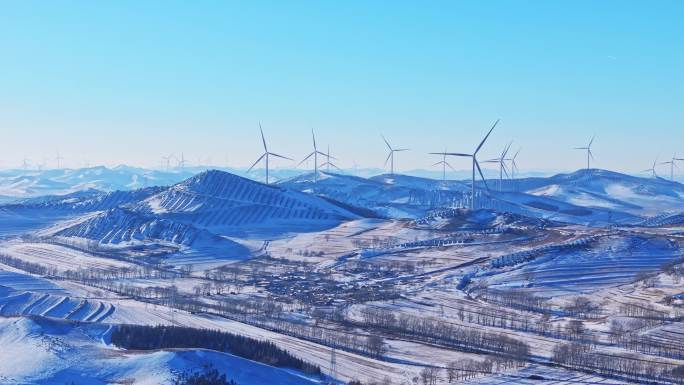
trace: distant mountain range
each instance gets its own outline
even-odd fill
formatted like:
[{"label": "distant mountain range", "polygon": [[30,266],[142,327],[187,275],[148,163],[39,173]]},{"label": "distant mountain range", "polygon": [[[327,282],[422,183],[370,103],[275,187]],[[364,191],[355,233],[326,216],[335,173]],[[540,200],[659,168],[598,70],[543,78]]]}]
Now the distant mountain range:
[{"label": "distant mountain range", "polygon": [[[101,166],[71,169],[28,170],[18,169],[0,170],[0,204],[28,198],[40,197],[48,195],[62,195],[92,189],[103,191],[130,190],[153,186],[169,186],[210,169],[216,169],[263,182],[264,174],[263,170],[256,169],[248,174],[244,168],[227,168],[203,166],[197,167],[174,168],[166,170],[150,169],[121,165],[111,168]],[[303,169],[280,168],[271,170],[271,177],[281,181],[311,173]],[[369,168],[349,169],[337,172],[341,174],[368,178],[385,173],[383,169]],[[442,175],[441,171],[416,169],[403,174],[426,178],[441,179]],[[450,172],[445,175],[451,180],[469,179],[469,171]],[[496,171],[484,169],[485,175],[493,178],[498,175]],[[519,175],[540,176],[545,174],[538,172]]]},{"label": "distant mountain range", "polygon": [[[68,194],[29,198],[0,206],[0,236],[10,236],[31,230],[43,235],[90,241],[109,247],[137,247],[141,245],[171,247],[183,253],[201,253],[234,258],[245,257],[250,251],[240,240],[256,239],[265,240],[300,232],[317,231],[335,226],[345,221],[364,218],[422,219],[440,211],[469,206],[470,186],[462,181],[445,181],[402,175],[382,175],[366,178],[319,171],[315,184],[313,173],[298,175],[274,185],[268,185],[222,171],[205,171],[167,187],[149,187],[124,191],[101,191],[93,189],[91,184],[63,185],[66,190],[88,187]],[[488,192],[482,182],[477,183],[478,209],[510,213],[530,218],[597,226],[617,223],[622,224],[662,225],[682,222],[684,208],[684,185],[659,178],[641,178],[604,170],[592,169],[546,177],[505,180],[499,192],[497,181],[490,180]]]}]

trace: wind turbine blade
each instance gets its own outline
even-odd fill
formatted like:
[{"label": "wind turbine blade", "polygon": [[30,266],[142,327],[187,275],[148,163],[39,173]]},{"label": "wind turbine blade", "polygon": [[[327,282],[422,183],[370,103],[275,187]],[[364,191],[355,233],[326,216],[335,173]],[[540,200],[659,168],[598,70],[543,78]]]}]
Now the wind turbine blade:
[{"label": "wind turbine blade", "polygon": [[386,144],[387,146],[390,150],[391,151],[393,150],[391,146],[388,142],[384,136],[384,135],[381,134],[381,136],[383,140]]},{"label": "wind turbine blade", "polygon": [[384,166],[382,167],[386,167],[387,163],[392,155],[393,151],[390,151],[384,163]]},{"label": "wind turbine blade", "polygon": [[506,167],[505,163],[501,163],[502,167],[502,169],[507,178],[509,177],[509,172],[508,174],[507,165]]},{"label": "wind turbine blade", "polygon": [[335,167],[333,168],[337,168],[336,169],[341,171],[341,169],[333,163],[330,163],[330,166]]},{"label": "wind turbine blade", "polygon": [[427,154],[436,155],[449,155],[448,153],[444,152],[438,152],[436,153],[429,153]]},{"label": "wind turbine blade", "polygon": [[253,163],[247,171],[248,174],[254,167],[255,166],[268,154],[266,153],[264,153]]},{"label": "wind turbine blade", "polygon": [[588,145],[589,149],[590,148],[594,140],[596,135],[594,134],[591,139]]},{"label": "wind turbine blade", "polygon": [[501,156],[502,161],[506,156],[513,142],[511,141],[505,148]]},{"label": "wind turbine blade", "polygon": [[458,153],[445,153],[444,155],[454,156],[465,157],[471,157],[472,159],[473,155],[472,154]]},{"label": "wind turbine blade", "polygon": [[447,162],[444,163],[452,170],[455,171],[457,170],[453,168],[455,167],[453,167]]},{"label": "wind turbine blade", "polygon": [[499,122],[499,120],[498,118],[487,134],[481,142],[473,154],[474,155],[476,155],[482,147],[492,132]]},{"label": "wind turbine blade", "polygon": [[294,160],[288,157],[284,156],[274,153],[269,152],[268,154],[273,156],[278,157],[280,158],[289,160],[294,161]]},{"label": "wind turbine blade", "polygon": [[317,151],[317,147],[316,143],[315,136],[313,128],[311,130],[313,143],[314,151]]},{"label": "wind turbine blade", "polygon": [[264,135],[260,122],[259,121],[259,126],[262,139],[263,145],[265,152],[269,152],[268,151]]},{"label": "wind turbine blade", "polygon": [[407,151],[411,149],[405,148],[399,148],[401,149],[398,149],[392,150],[396,152],[403,151]]},{"label": "wind turbine blade", "polygon": [[315,154],[314,152],[313,152],[308,155],[301,161],[297,164],[297,168],[298,167],[307,160]]},{"label": "wind turbine blade", "polygon": [[474,157],[473,160],[483,181],[487,190],[489,191],[489,187],[488,186],[485,178],[478,162]]},{"label": "wind turbine blade", "polygon": [[431,165],[434,166],[435,166],[443,164],[443,161],[438,161],[440,162],[437,162]]},{"label": "wind turbine blade", "polygon": [[588,152],[592,160],[593,160],[595,159],[593,155],[593,154],[589,148]]}]

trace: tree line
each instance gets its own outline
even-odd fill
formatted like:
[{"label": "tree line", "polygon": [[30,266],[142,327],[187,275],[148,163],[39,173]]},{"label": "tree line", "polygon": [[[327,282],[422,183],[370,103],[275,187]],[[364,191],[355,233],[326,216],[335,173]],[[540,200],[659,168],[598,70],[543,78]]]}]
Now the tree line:
[{"label": "tree line", "polygon": [[319,367],[304,361],[279,348],[275,344],[225,332],[214,330],[162,325],[157,326],[135,325],[118,325],[111,334],[111,342],[115,345],[126,349],[143,350],[169,349],[173,348],[196,349],[200,348],[233,354],[240,357],[278,367],[284,367],[296,369],[309,374],[322,374]]}]

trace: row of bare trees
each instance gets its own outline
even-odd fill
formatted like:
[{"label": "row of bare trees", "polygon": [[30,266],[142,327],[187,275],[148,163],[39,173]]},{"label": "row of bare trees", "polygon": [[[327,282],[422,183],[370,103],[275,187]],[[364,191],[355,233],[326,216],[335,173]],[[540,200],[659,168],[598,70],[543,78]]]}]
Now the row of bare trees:
[{"label": "row of bare trees", "polygon": [[684,384],[684,367],[653,360],[645,360],[631,354],[609,354],[595,350],[586,344],[572,343],[556,345],[553,350],[552,360],[556,363],[577,370],[590,370],[604,375],[619,376],[641,382],[650,382]]}]

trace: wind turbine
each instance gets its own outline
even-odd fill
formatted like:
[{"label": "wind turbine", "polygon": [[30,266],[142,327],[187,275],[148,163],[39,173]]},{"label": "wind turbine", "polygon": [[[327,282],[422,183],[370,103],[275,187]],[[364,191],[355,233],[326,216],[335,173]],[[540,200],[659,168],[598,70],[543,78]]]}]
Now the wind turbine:
[{"label": "wind turbine", "polygon": [[486,180],[483,174],[479,164],[477,160],[477,155],[480,150],[492,132],[499,122],[499,118],[497,120],[483,139],[472,154],[462,153],[450,153],[446,152],[442,153],[431,153],[431,154],[463,157],[467,157],[472,159],[472,171],[471,200],[471,209],[475,209],[475,173],[476,167],[484,183],[487,190],[489,190]]},{"label": "wind turbine", "polygon": [[59,170],[61,167],[61,161],[65,159],[60,155],[59,151],[57,151],[57,155],[55,159],[56,161],[57,169]]},{"label": "wind turbine", "polygon": [[661,162],[661,164],[668,164],[670,165],[671,173],[671,180],[674,180],[674,170],[675,168],[679,169],[679,168],[676,163],[678,161],[684,161],[684,159],[682,158],[678,158],[677,159],[676,154],[674,154],[670,161],[665,162]]},{"label": "wind turbine", "polygon": [[658,178],[656,171],[656,165],[658,161],[658,157],[657,156],[653,163],[651,168],[649,169],[644,170],[641,172],[651,172],[653,177],[656,178]]},{"label": "wind turbine", "polygon": [[510,158],[505,159],[506,161],[510,161],[511,163],[511,179],[515,179],[515,173],[518,169],[518,167],[516,161],[515,161],[519,153],[520,153],[521,149],[517,149],[519,150]]},{"label": "wind turbine", "polygon": [[317,157],[319,154],[323,156],[326,156],[326,154],[318,150],[315,137],[314,131],[312,128],[311,133],[312,133],[313,147],[313,151],[304,158],[297,166],[301,165],[304,162],[313,156],[314,158],[314,183],[318,182],[317,181],[318,169],[318,161]]},{"label": "wind turbine", "polygon": [[392,148],[392,147],[383,135],[381,135],[383,140],[386,144],[389,150],[389,152],[388,156],[385,161],[384,166],[386,167],[388,160],[390,161],[391,169],[390,175],[394,175],[394,153],[397,152],[410,150],[407,148],[400,148],[396,149]]},{"label": "wind turbine", "polygon": [[272,156],[289,160],[293,160],[292,159],[275,153],[269,152],[265,139],[262,128],[259,122],[259,127],[261,135],[263,145],[264,149],[264,153],[253,163],[247,171],[248,174],[263,158],[265,161],[265,177],[266,175],[265,183],[269,185],[269,157]]},{"label": "wind turbine", "polygon": [[446,160],[447,153],[445,148],[445,152],[441,154],[443,157],[441,161],[437,162],[432,165],[433,166],[441,165],[443,170],[443,182],[446,181],[446,167],[448,166],[451,170],[456,171]]},{"label": "wind turbine", "polygon": [[485,163],[498,163],[500,171],[499,186],[499,191],[503,191],[503,176],[505,172],[506,177],[509,177],[508,171],[505,163],[507,154],[512,144],[511,141],[504,149],[501,154],[499,158],[496,158],[485,161]]},{"label": "wind turbine", "polygon": [[326,157],[326,162],[322,164],[322,166],[326,166],[327,168],[326,172],[330,173],[330,166],[332,166],[337,169],[340,170],[342,170],[340,168],[333,163],[332,163],[330,159],[336,159],[336,158],[330,155],[330,149],[329,145],[328,145],[326,154],[324,154]]},{"label": "wind turbine", "polygon": [[587,152],[587,169],[590,169],[590,159],[594,159],[593,153],[591,151],[591,147],[593,142],[595,138],[595,134],[591,139],[586,147],[577,147],[574,149],[579,150],[586,150]]},{"label": "wind turbine", "polygon": [[184,157],[184,153],[182,151],[180,158],[178,160],[178,167],[182,169],[185,167],[187,162]]},{"label": "wind turbine", "polygon": [[29,162],[30,160],[24,155],[22,162],[22,167],[24,171],[28,171],[27,170],[29,166]]}]

